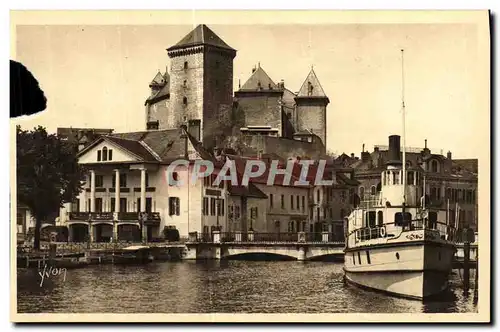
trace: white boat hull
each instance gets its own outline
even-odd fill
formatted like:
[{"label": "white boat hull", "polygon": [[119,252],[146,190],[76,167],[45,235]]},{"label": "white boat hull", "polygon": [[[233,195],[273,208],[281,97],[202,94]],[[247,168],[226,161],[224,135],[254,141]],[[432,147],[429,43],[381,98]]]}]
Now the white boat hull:
[{"label": "white boat hull", "polygon": [[447,289],[448,285],[448,275],[441,272],[431,271],[414,272],[408,271],[401,271],[362,273],[354,273],[346,271],[345,273],[346,281],[357,286],[383,292],[392,295],[415,299],[421,299],[438,294]]},{"label": "white boat hull", "polygon": [[407,242],[392,243],[388,242],[355,247],[346,249],[344,268],[346,281],[364,287],[394,295],[417,299],[422,299],[440,293],[448,287],[448,278],[451,271],[455,247],[446,243],[427,241],[411,241]]}]

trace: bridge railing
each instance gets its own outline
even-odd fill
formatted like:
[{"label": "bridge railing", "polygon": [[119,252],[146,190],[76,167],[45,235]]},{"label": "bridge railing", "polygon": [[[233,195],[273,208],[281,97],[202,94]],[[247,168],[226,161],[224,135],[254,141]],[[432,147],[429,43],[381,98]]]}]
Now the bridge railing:
[{"label": "bridge railing", "polygon": [[209,234],[193,232],[189,234],[189,242],[194,243],[267,243],[330,243],[343,244],[344,242],[343,234],[337,234],[329,232],[316,232],[312,233],[306,232],[255,232],[251,231],[243,232],[238,231],[230,232],[221,232],[215,231]]}]

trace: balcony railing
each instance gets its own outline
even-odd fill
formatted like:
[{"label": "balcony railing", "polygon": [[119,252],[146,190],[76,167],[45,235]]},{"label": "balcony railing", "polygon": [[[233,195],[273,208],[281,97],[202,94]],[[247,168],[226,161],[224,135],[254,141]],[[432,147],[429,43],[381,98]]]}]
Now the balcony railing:
[{"label": "balcony railing", "polygon": [[141,213],[137,212],[121,212],[117,213],[109,212],[69,212],[69,220],[90,221],[114,221],[112,220],[121,221],[141,221],[158,222],[162,219],[159,212],[145,212]]}]

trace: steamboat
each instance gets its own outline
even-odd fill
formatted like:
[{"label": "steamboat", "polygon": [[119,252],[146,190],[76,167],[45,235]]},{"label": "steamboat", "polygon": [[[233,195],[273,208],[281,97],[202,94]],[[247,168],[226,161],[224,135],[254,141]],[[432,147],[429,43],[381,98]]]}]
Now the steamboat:
[{"label": "steamboat", "polygon": [[346,219],[346,246],[344,252],[344,270],[346,282],[393,295],[421,300],[444,291],[447,287],[456,250],[453,237],[455,233],[454,226],[449,224],[449,208],[445,209],[426,206],[425,183],[425,163],[411,167],[406,164],[404,143],[405,109],[403,92],[403,148],[401,153],[400,136],[396,135],[389,136],[389,159],[381,173],[380,191],[362,196],[359,206],[353,210]]}]

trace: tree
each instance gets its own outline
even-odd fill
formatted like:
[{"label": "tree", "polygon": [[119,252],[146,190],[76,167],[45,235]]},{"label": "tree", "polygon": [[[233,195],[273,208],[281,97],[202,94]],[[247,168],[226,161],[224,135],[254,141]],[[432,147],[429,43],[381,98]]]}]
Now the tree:
[{"label": "tree", "polygon": [[53,134],[48,134],[45,128],[40,126],[32,131],[24,131],[18,125],[16,129],[17,147],[17,198],[19,202],[27,206],[35,219],[35,228],[34,249],[40,249],[40,234],[41,222],[51,214],[59,210],[64,203],[71,202],[82,189],[82,183],[84,179],[84,170],[78,163],[75,151],[72,146]]}]

